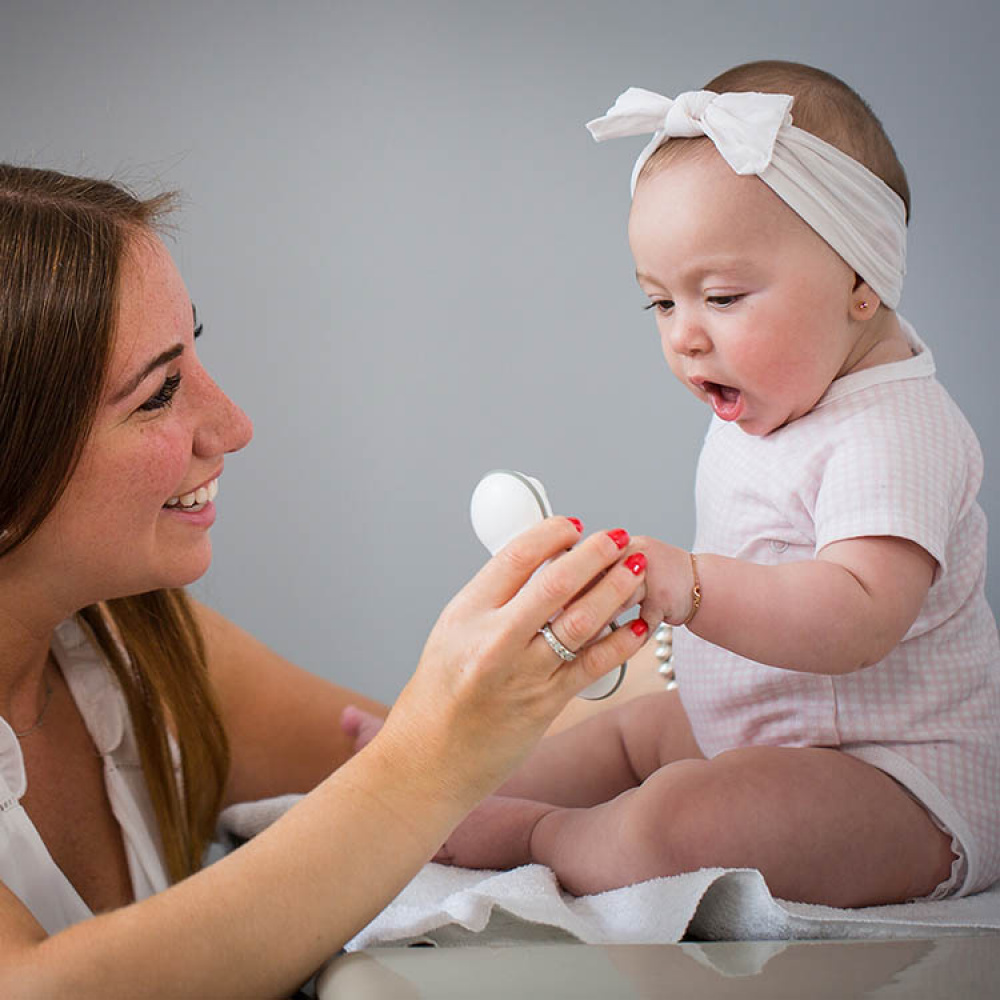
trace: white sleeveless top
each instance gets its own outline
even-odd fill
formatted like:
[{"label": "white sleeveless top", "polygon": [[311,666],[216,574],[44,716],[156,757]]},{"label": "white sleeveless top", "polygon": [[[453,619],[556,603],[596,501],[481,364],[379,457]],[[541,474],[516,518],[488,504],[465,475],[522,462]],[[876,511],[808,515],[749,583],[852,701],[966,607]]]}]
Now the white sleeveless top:
[{"label": "white sleeveless top", "polygon": [[[141,900],[169,886],[160,839],[124,698],[116,679],[77,622],[70,619],[58,626],[53,639],[52,650],[104,765],[105,782],[112,812],[120,825],[135,899]],[[19,741],[6,721],[0,717],[0,879],[25,905],[50,935],[93,914],[53,859],[20,802],[26,790],[26,778]]]}]

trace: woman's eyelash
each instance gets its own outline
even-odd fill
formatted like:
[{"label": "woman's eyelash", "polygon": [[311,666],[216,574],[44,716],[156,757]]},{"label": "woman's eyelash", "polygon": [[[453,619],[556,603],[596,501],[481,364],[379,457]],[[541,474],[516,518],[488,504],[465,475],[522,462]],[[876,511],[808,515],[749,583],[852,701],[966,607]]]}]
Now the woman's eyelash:
[{"label": "woman's eyelash", "polygon": [[141,411],[153,411],[169,406],[181,382],[180,372],[167,376],[158,391],[145,402],[137,408]]},{"label": "woman's eyelash", "polygon": [[661,299],[663,300],[655,300],[642,307],[644,312],[657,307],[664,308],[668,308],[674,304],[672,300]]}]

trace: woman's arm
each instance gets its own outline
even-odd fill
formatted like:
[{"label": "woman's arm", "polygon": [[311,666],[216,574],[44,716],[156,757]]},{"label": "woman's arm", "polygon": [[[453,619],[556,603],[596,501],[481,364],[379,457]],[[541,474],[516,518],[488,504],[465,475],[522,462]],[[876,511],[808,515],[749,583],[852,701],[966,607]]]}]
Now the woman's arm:
[{"label": "woman's arm", "polygon": [[[644,638],[626,627],[586,648],[572,663],[562,664],[536,631],[565,606],[553,626],[569,649],[582,648],[634,588],[638,576],[623,565],[623,554],[607,535],[594,535],[533,575],[540,565],[574,544],[579,536],[569,520],[552,517],[515,540],[485,566],[444,611],[429,638],[417,669],[376,738],[258,837],[215,864],[154,897],[77,924],[49,937],[12,894],[0,887],[0,997],[162,996],[171,998],[227,995],[284,996],[383,908],[434,853],[460,819],[514,769],[570,697],[637,650]],[[600,573],[604,578],[581,598],[572,598]]]},{"label": "woman's arm", "polygon": [[297,667],[211,608],[195,602],[195,611],[205,638],[208,665],[231,747],[232,764],[224,805],[293,792],[308,792],[353,754],[353,743],[339,727],[340,714],[348,703],[384,717],[387,707]]}]

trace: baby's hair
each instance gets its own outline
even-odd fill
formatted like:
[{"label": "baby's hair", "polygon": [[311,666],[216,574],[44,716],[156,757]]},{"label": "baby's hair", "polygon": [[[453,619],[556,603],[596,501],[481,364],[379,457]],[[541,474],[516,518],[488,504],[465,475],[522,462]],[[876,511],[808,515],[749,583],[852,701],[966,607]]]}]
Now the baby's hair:
[{"label": "baby's hair", "polygon": [[[908,222],[911,214],[911,197],[905,171],[880,121],[865,100],[843,81],[829,73],[804,64],[773,60],[765,60],[743,64],[723,72],[707,83],[703,89],[716,92],[753,92],[789,94],[795,97],[791,112],[794,125],[819,137],[860,162],[880,178],[903,199]],[[687,140],[671,140],[659,148],[643,167],[642,174],[664,164],[682,152],[682,146],[711,148],[708,140],[699,138]]]}]

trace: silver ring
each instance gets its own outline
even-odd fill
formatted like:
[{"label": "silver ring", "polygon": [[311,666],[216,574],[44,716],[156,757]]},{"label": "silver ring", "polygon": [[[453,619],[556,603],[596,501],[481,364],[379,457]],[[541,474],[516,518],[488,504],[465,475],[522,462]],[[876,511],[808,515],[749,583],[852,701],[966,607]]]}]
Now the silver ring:
[{"label": "silver ring", "polygon": [[570,650],[557,638],[548,624],[539,628],[539,632],[543,637],[550,647],[563,661],[568,662],[572,661],[577,657],[577,653]]}]

